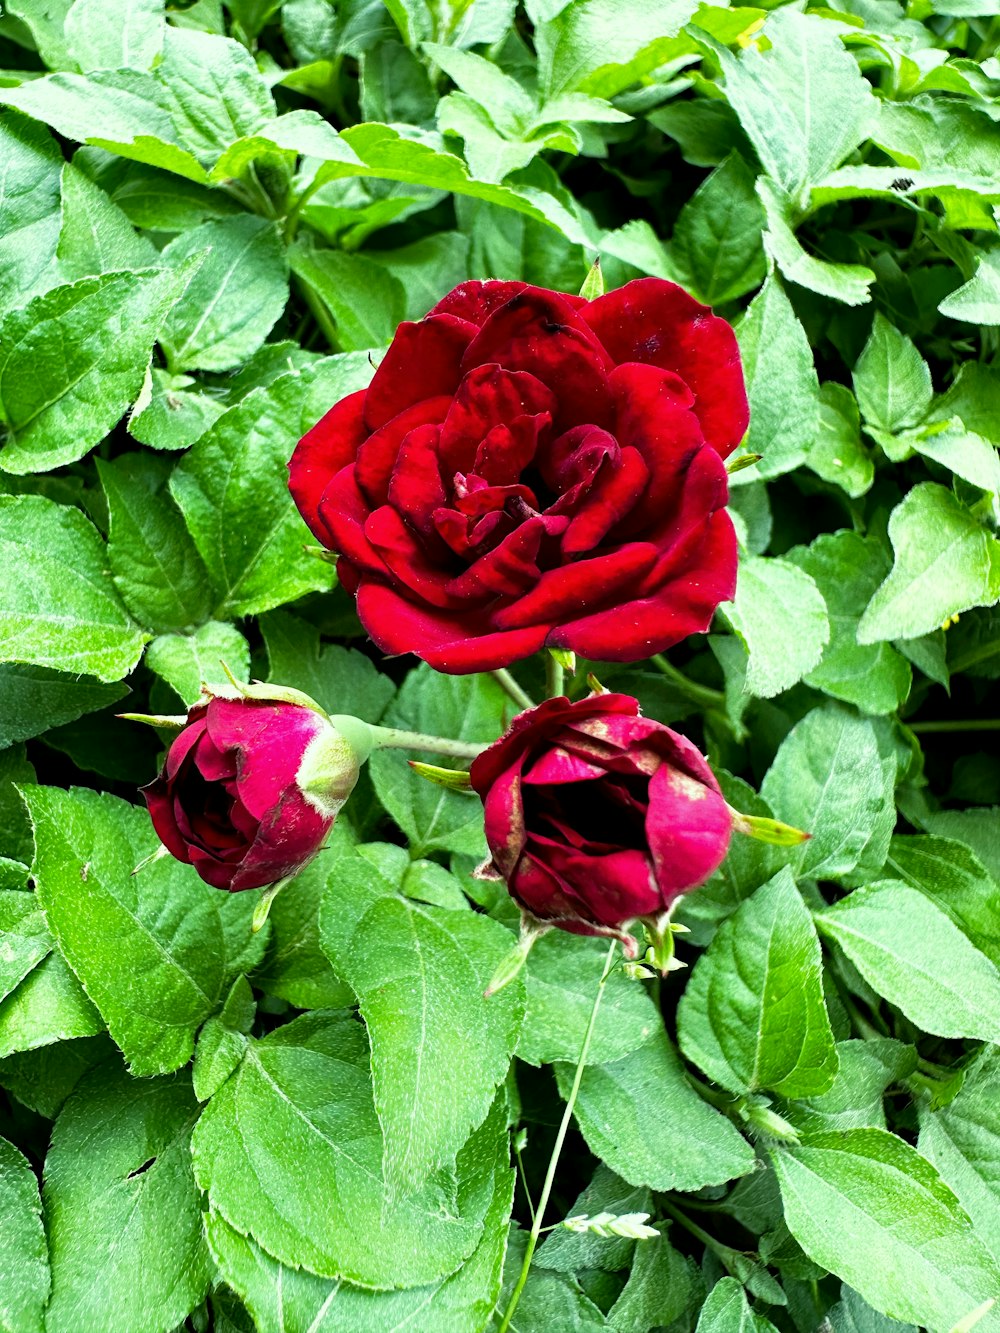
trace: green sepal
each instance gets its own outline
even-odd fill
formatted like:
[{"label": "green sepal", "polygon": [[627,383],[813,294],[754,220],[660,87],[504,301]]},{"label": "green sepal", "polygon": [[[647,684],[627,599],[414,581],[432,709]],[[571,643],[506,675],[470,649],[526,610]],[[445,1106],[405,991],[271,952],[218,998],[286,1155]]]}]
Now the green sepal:
[{"label": "green sepal", "polygon": [[471,781],[470,774],[464,770],[458,770],[441,767],[413,760],[409,760],[409,765],[418,775],[435,784],[455,792],[467,792],[471,790]]},{"label": "green sepal", "polygon": [[592,301],[604,295],[606,290],[601,264],[599,255],[593,263],[580,290],[579,295],[588,301]]}]

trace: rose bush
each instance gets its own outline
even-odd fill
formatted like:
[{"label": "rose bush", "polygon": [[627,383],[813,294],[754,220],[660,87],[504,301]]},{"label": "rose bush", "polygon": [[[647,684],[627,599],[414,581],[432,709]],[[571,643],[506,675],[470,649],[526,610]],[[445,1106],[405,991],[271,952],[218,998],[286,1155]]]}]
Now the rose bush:
[{"label": "rose bush", "polygon": [[302,439],[290,463],[290,485],[298,507],[317,538],[339,554],[339,580],[356,596],[359,616],[375,643],[387,653],[414,652],[439,670],[460,673],[503,667],[545,646],[571,650],[602,661],[632,661],[655,653],[708,626],[718,604],[734,594],[737,541],[728,515],[725,460],[747,429],[747,405],[737,344],[731,327],[670,282],[648,277],[590,301],[517,282],[467,282],[456,288],[419,322],[401,324],[368,389],[345,397]]},{"label": "rose bush", "polygon": [[217,888],[234,892],[267,886],[299,872],[321,848],[340,809],[356,785],[360,759],[350,744],[318,708],[281,698],[216,695],[190,709],[187,724],[170,746],[162,771],[143,791],[155,830],[168,851],[180,861],[192,865],[203,880]]},{"label": "rose bush", "polygon": [[484,803],[486,836],[494,864],[515,899],[535,917],[577,934],[613,934],[635,918],[652,918],[668,909],[679,896],[703,883],[722,863],[730,841],[732,814],[707,763],[694,744],[668,727],[640,716],[637,699],[605,692],[573,703],[564,698],[551,699],[515,718],[508,732],[473,762],[470,782]]}]

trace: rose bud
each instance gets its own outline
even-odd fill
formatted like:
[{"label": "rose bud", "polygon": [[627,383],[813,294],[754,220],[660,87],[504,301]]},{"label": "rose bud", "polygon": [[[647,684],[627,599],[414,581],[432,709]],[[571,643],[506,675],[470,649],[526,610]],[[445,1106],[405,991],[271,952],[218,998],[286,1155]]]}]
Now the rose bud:
[{"label": "rose bud", "polygon": [[155,829],[166,849],[179,860],[192,865],[203,880],[217,888],[238,891],[269,886],[295,875],[320,851],[342,805],[350,795],[372,744],[365,725],[353,718],[330,719],[308,697],[295,691],[248,685],[232,698],[216,694],[190,708],[186,723],[169,748],[162,773],[142,791]]},{"label": "rose bud", "polygon": [[590,301],[517,282],[472,280],[459,286],[417,323],[402,323],[368,387],[341,400],[299,443],[290,462],[290,488],[299,510],[320,543],[339,554],[338,580],[356,598],[359,618],[379,649],[390,654],[413,652],[441,671],[460,674],[504,667],[545,647],[576,652],[594,660],[624,662],[646,658],[709,626],[717,606],[735,593],[737,543],[727,506],[726,458],[741,443],[749,417],[737,341],[730,326],[671,282],[647,277]]},{"label": "rose bud", "polygon": [[508,732],[472,762],[471,785],[484,802],[486,836],[493,863],[515,900],[536,920],[579,934],[617,936],[634,958],[637,943],[623,928],[638,918],[652,923],[654,936],[663,935],[663,918],[680,895],[704,883],[726,857],[734,818],[705,759],[691,742],[662,724],[640,717],[638,701],[626,695],[602,693],[572,704],[565,698],[551,699],[515,718]]}]

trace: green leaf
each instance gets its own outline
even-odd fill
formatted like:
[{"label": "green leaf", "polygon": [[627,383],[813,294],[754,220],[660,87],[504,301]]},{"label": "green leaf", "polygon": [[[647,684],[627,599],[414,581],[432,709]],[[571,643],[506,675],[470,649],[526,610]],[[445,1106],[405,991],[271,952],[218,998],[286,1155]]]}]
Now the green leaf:
[{"label": "green leaf", "polygon": [[103,684],[91,678],[61,673],[42,667],[7,663],[0,665],[0,747],[39,735],[53,728],[74,721],[86,713],[100,710],[129,693],[125,685]]},{"label": "green leaf", "polygon": [[736,594],[723,613],[749,653],[745,689],[755,697],[770,698],[787,690],[817,665],[830,636],[830,627],[824,598],[809,573],[781,558],[750,556],[740,560]]},{"label": "green leaf", "polygon": [[283,311],[288,299],[287,264],[275,223],[259,217],[246,215],[207,222],[178,236],[163,252],[164,262],[183,272],[193,256],[207,255],[166,318],[159,339],[171,373],[195,369],[220,371],[233,369],[259,349]]},{"label": "green leaf", "polygon": [[442,294],[451,290],[469,276],[469,238],[459,232],[436,232],[398,249],[367,252],[364,258],[384,266],[402,282],[405,301],[404,319],[419,320],[440,300]]},{"label": "green leaf", "polygon": [[838,1057],[824,1001],[820,944],[809,913],[787,867],[757,891],[721,926],[691,975],[678,1009],[678,1034],[683,1053],[722,1086],[738,1094],[766,1089],[790,1098],[817,1096],[829,1090],[838,1070]]},{"label": "green leaf", "polygon": [[608,1315],[609,1326],[621,1333],[630,1333],[638,1327],[668,1326],[684,1316],[697,1298],[689,1262],[662,1235],[637,1244],[627,1283]]},{"label": "green leaf", "polygon": [[183,285],[184,276],[156,269],[138,272],[110,273],[58,287],[31,301],[23,310],[10,311],[0,322],[0,408],[6,427],[6,441],[0,454],[3,470],[18,474],[49,470],[80,458],[110,431],[139,393],[154,340],[166,314]]},{"label": "green leaf", "polygon": [[432,1286],[399,1291],[373,1291],[284,1266],[229,1226],[216,1212],[209,1212],[206,1224],[209,1244],[227,1283],[237,1290],[261,1327],[329,1333],[400,1333],[420,1326],[432,1309],[435,1333],[461,1333],[484,1327],[498,1295],[514,1179],[505,1159],[496,1158],[492,1196],[483,1220],[483,1236],[476,1248],[455,1273]]},{"label": "green leaf", "polygon": [[956,417],[948,421],[937,421],[914,430],[902,432],[898,438],[901,443],[948,469],[971,484],[995,495],[1000,494],[1000,462],[995,445],[989,440],[967,430],[961,420]]},{"label": "green leaf", "polygon": [[271,933],[265,956],[253,977],[254,984],[267,993],[280,998],[301,1009],[346,1008],[354,1004],[354,992],[335,973],[320,944],[319,913],[320,905],[328,885],[336,876],[336,865],[331,869],[332,847],[313,861],[273,901],[268,917]]},{"label": "green leaf", "polygon": [[429,1284],[454,1271],[475,1250],[493,1194],[503,1123],[491,1116],[459,1154],[455,1168],[437,1173],[422,1190],[393,1203],[382,1176],[382,1138],[372,1099],[365,1032],[356,1021],[319,1012],[304,1016],[251,1044],[240,1068],[221,1088],[198,1121],[193,1144],[196,1177],[216,1210],[241,1233],[249,1234],[284,1264],[378,1288]]},{"label": "green leaf", "polygon": [[108,576],[105,548],[92,524],[77,510],[59,505],[39,496],[0,497],[0,659],[94,675],[103,681],[116,681],[127,674],[139,660],[145,636],[130,619]]},{"label": "green leaf", "polygon": [[807,187],[838,165],[867,136],[879,107],[854,58],[845,51],[835,27],[824,19],[785,8],[768,15],[764,32],[772,47],[765,52],[752,42],[739,58],[718,44],[712,44],[725,76],[725,92],[768,175],[799,203]]},{"label": "green leaf", "polygon": [[907,699],[913,677],[907,660],[890,644],[862,645],[857,642],[858,621],[878,585],[888,572],[889,562],[882,545],[875,537],[864,537],[849,529],[818,537],[808,548],[796,548],[786,557],[812,577],[825,601],[830,618],[831,639],[819,664],[804,677],[809,685],[874,715],[892,713]]},{"label": "green leaf", "polygon": [[[545,1236],[533,1262],[542,1267],[570,1275],[589,1269],[614,1272],[629,1269],[638,1247],[634,1240],[613,1234],[602,1235],[590,1230],[577,1232],[558,1225]],[[648,1188],[629,1186],[604,1165],[599,1164],[590,1182],[567,1211],[567,1216],[596,1216],[604,1211],[617,1216],[628,1213],[644,1212],[652,1216],[653,1200]]]},{"label": "green leaf", "polygon": [[254,134],[275,117],[274,102],[249,50],[238,41],[193,29],[169,25],[165,31],[163,59],[155,71],[163,102],[168,108],[180,142],[205,164],[211,163],[238,138]]},{"label": "green leaf", "polygon": [[140,623],[159,632],[198,623],[208,615],[210,599],[205,568],[177,510],[169,495],[157,488],[163,478],[145,467],[145,457],[131,454],[110,463],[99,459],[96,466],[108,502],[109,520],[108,557],[116,585],[127,607]]},{"label": "green leaf", "polygon": [[945,912],[971,941],[996,966],[1000,967],[1000,889],[979,858],[964,844],[947,837],[929,836],[897,836],[892,839],[886,865],[899,879],[919,890]]},{"label": "green leaf", "polygon": [[406,294],[403,284],[390,268],[374,263],[366,256],[329,249],[318,250],[298,242],[289,253],[289,261],[295,274],[314,291],[329,309],[336,324],[337,339],[344,352],[383,347],[389,343],[406,312]]},{"label": "green leaf", "polygon": [[1000,544],[945,487],[927,481],[913,487],[891,513],[888,530],[895,554],[893,569],[872,597],[858,626],[858,642],[865,644],[898,638],[914,638],[935,629],[954,615],[975,606],[990,605],[1000,597]]},{"label": "green leaf", "polygon": [[1000,1195],[1000,1058],[997,1048],[985,1046],[968,1067],[957,1095],[944,1106],[933,1110],[925,1103],[920,1106],[919,1150],[937,1169],[946,1183],[954,1190],[980,1238],[1000,1264],[1000,1223],[997,1202]]},{"label": "green leaf", "polygon": [[[377,797],[410,840],[412,855],[421,856],[432,850],[454,850],[470,856],[485,854],[481,804],[475,796],[446,790],[421,778],[408,767],[408,757],[434,762],[434,756],[378,749],[368,762]],[[510,708],[508,699],[498,684],[486,675],[445,676],[422,664],[410,673],[382,718],[383,725],[465,741],[492,742],[502,731]]]},{"label": "green leaf", "polygon": [[847,1040],[836,1043],[840,1063],[836,1078],[827,1093],[802,1099],[783,1109],[783,1113],[796,1129],[806,1133],[874,1127],[883,1129],[887,1128],[883,1100],[886,1090],[891,1084],[899,1082],[914,1071],[918,1059],[916,1049],[889,1038],[875,1038],[868,1040]]},{"label": "green leaf", "polygon": [[819,386],[810,345],[778,278],[772,274],[754,299],[737,329],[750,408],[750,427],[743,443],[745,451],[762,455],[759,464],[738,474],[737,485],[759,477],[775,477],[796,468],[804,459],[819,431]]},{"label": "green leaf", "polygon": [[2,943],[0,950],[0,1001],[10,994],[18,985],[52,950],[52,942],[41,907],[34,893],[6,891],[0,893],[0,936]]},{"label": "green leaf", "polygon": [[[779,1181],[788,1227],[810,1258],[847,1281],[876,1311],[944,1333],[989,1298],[1000,1298],[1000,1270],[974,1231],[955,1197],[928,1162],[903,1140],[877,1128],[816,1135],[798,1147],[774,1152],[771,1157]],[[987,1315],[979,1326],[984,1332],[996,1328],[996,1315]]]},{"label": "green leaf", "polygon": [[193,1051],[195,1031],[214,1009],[225,985],[223,931],[214,891],[200,881],[193,870],[169,858],[160,859],[134,875],[135,866],[158,845],[145,813],[114,797],[79,790],[74,795],[51,787],[24,788],[36,838],[35,876],[40,900],[60,949],[93,1000],[136,1075],[168,1072],[186,1063]]},{"label": "green leaf", "polygon": [[[590,1150],[626,1181],[658,1190],[694,1191],[741,1176],[754,1169],[753,1151],[727,1119],[701,1099],[686,1080],[680,1061],[665,1032],[659,1028],[652,1040],[623,1059],[608,1064],[588,1066],[584,1072],[575,1112],[577,1121]],[[573,1066],[559,1063],[554,1067],[561,1094],[567,1097],[573,1076]]]},{"label": "green leaf", "polygon": [[250,662],[250,649],[245,637],[231,624],[209,620],[190,635],[172,634],[159,635],[148,647],[145,658],[146,665],[170,685],[188,707],[198,701],[203,684],[226,684],[223,662],[238,681],[249,682]]},{"label": "green leaf", "polygon": [[0,203],[0,295],[5,309],[23,304],[28,298],[48,288],[57,279],[56,250],[60,226],[60,179],[62,156],[56,143],[44,128],[14,113],[7,113],[0,122],[0,150],[4,163],[4,186]]},{"label": "green leaf", "polygon": [[100,70],[86,76],[60,72],[13,87],[0,87],[0,101],[17,107],[27,115],[44,122],[71,141],[87,143],[128,158],[170,171],[198,183],[207,182],[207,174],[195,155],[183,146],[160,81],[152,75],[138,70]]},{"label": "green leaf", "polygon": [[879,1313],[866,1303],[858,1294],[845,1284],[841,1288],[841,1300],[829,1310],[827,1315],[834,1333],[917,1333],[912,1325],[903,1324]]},{"label": "green leaf", "polygon": [[170,487],[208,571],[216,598],[214,613],[218,620],[259,613],[311,591],[330,588],[330,566],[302,553],[311,536],[287,492],[287,462],[297,442],[331,404],[330,385],[340,388],[338,371],[331,376],[324,361],[303,370],[283,375],[268,387],[255,390],[217,420],[185,456],[171,478]]},{"label": "green leaf", "polygon": [[917,424],[923,419],[930,405],[933,391],[929,367],[912,342],[878,311],[874,319],[872,330],[853,371],[853,383],[859,406],[866,422],[889,432]]},{"label": "green leaf", "polygon": [[[384,1178],[391,1196],[405,1195],[420,1186],[434,1170],[452,1161],[472,1130],[486,1118],[498,1084],[505,1078],[517,1041],[524,1010],[523,984],[516,980],[488,1000],[483,995],[497,967],[511,948],[510,932],[480,913],[426,907],[398,893],[359,856],[340,860],[321,910],[321,942],[336,971],[354,990],[369,1033],[375,1105],[384,1138]],[[460,1066],[462,1079],[452,1076]]]},{"label": "green leaf", "polygon": [[755,289],[765,278],[765,258],[760,241],[764,221],[762,208],[754,192],[752,173],[738,153],[733,152],[705,179],[681,210],[671,237],[670,257],[678,272],[678,280],[700,300],[709,305],[723,304]]},{"label": "green leaf", "polygon": [[820,385],[820,408],[819,431],[805,458],[806,465],[824,479],[839,486],[850,496],[856,498],[866,493],[874,479],[874,466],[860,436],[860,422],[857,401],[849,389],[837,383],[830,382]]},{"label": "green leaf", "polygon": [[42,1333],[44,1326],[44,1312],[50,1289],[48,1249],[42,1219],[37,1180],[29,1162],[12,1144],[0,1138],[0,1293],[0,1328],[5,1333]]},{"label": "green leaf", "polygon": [[[593,1004],[594,993],[607,950],[601,941],[582,938],[554,929],[537,940],[530,953],[523,973],[527,994],[527,1009],[517,1051],[518,1058],[534,1065],[577,1060]],[[650,1039],[658,1024],[656,1011],[644,988],[616,968],[608,976],[591,1043],[589,1062],[598,1065],[617,1060],[644,1045]]]},{"label": "green leaf", "polygon": [[136,233],[129,219],[98,185],[72,163],[65,163],[62,172],[62,221],[57,251],[62,277],[71,280],[112,272],[144,269],[160,265],[159,254],[151,242]]},{"label": "green leaf", "polygon": [[112,1308],[119,1328],[169,1332],[204,1298],[212,1272],[203,1234],[198,1192],[192,1174],[189,1145],[197,1107],[187,1078],[134,1081],[120,1068],[105,1064],[84,1077],[66,1103],[55,1126],[45,1166],[44,1200],[52,1267],[52,1296],[46,1312],[46,1329],[52,1333],[75,1333],[104,1325]]},{"label": "green leaf", "polygon": [[196,380],[186,375],[171,375],[164,370],[153,367],[143,387],[127,426],[130,435],[142,443],[159,450],[184,450],[201,437],[226,409],[227,404],[193,388]]},{"label": "green leaf", "polygon": [[755,1314],[749,1306],[744,1288],[734,1277],[724,1276],[719,1279],[712,1288],[701,1309],[696,1327],[696,1333],[769,1333],[773,1326],[761,1316]]},{"label": "green leaf", "polygon": [[836,263],[818,259],[806,251],[795,234],[796,212],[794,203],[782,189],[763,176],[757,183],[757,192],[764,206],[767,228],[763,237],[764,248],[789,282],[852,306],[864,304],[871,299],[869,289],[876,276],[873,270],[863,265]]},{"label": "green leaf", "polygon": [[395,691],[394,683],[379,671],[367,656],[358,651],[336,644],[320,644],[319,632],[311,625],[283,611],[270,612],[260,620],[260,626],[267,648],[270,667],[269,679],[306,692],[331,714],[350,714],[372,723],[379,721]]},{"label": "green leaf", "polygon": [[987,252],[980,257],[974,276],[944,299],[938,308],[942,314],[969,323],[992,326],[1000,324],[1000,259],[994,252]]},{"label": "green leaf", "polygon": [[539,83],[545,99],[569,89],[587,91],[595,96],[611,97],[659,67],[677,46],[673,39],[697,7],[693,0],[662,0],[654,8],[640,0],[587,0],[582,4],[552,6],[537,2],[526,7],[535,23],[534,39],[539,61]]},{"label": "green leaf", "polygon": [[815,917],[821,933],[836,941],[876,992],[901,1009],[904,1014],[925,1031],[948,1037],[971,1037],[1000,1042],[1000,972],[928,897],[897,881],[887,880],[858,890]]},{"label": "green leaf", "polygon": [[66,16],[65,38],[81,71],[107,68],[130,68],[148,70],[162,50],[164,34],[163,0],[74,0]]},{"label": "green leaf", "polygon": [[782,743],[760,789],[778,819],[812,834],[809,842],[790,854],[799,873],[815,879],[846,876],[862,863],[882,866],[896,817],[893,794],[894,766],[883,763],[873,725],[837,706],[814,709],[793,728]]},{"label": "green leaf", "polygon": [[200,1102],[208,1101],[238,1066],[245,1053],[249,1034],[256,1012],[256,1004],[246,976],[238,976],[220,1012],[207,1020],[198,1037],[192,1069],[192,1082],[195,1095]]},{"label": "green leaf", "polygon": [[20,1102],[48,1120],[54,1120],[65,1100],[84,1074],[96,1064],[113,1053],[114,1048],[108,1037],[101,1035],[63,1041],[6,1056],[0,1063],[0,1084]]},{"label": "green leaf", "polygon": [[0,1057],[79,1037],[88,1037],[104,1031],[100,1017],[59,953],[53,952],[26,977],[10,996],[0,1003]]}]

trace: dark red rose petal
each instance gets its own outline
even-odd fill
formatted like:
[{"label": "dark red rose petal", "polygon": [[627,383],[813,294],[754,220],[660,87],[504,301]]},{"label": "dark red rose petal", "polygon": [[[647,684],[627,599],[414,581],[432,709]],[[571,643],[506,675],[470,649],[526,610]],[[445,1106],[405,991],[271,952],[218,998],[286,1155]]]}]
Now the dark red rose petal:
[{"label": "dark red rose petal", "polygon": [[366,391],[362,390],[341,400],[299,442],[289,463],[289,488],[298,509],[315,537],[322,543],[331,543],[331,534],[320,513],[320,504],[328,482],[341,468],[354,461],[358,450],[368,433],[362,420]]},{"label": "dark red rose petal", "polygon": [[449,314],[431,315],[417,323],[402,323],[368,387],[364,404],[364,422],[369,431],[379,430],[400,413],[427,398],[453,394],[459,383],[461,361],[467,347],[478,331],[475,325]]},{"label": "dark red rose petal", "polygon": [[707,441],[725,458],[737,447],[747,430],[749,414],[737,340],[731,326],[674,284],[655,278],[638,279],[589,303],[580,313],[616,363],[641,362],[677,372],[695,394],[694,408]]}]

